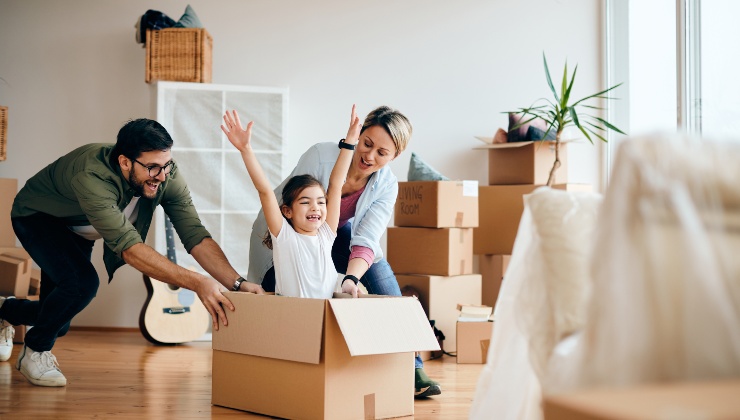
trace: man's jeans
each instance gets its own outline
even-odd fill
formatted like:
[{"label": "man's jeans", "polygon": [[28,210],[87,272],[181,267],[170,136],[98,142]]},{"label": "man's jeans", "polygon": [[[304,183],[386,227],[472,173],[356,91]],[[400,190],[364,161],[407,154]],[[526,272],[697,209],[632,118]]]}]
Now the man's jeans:
[{"label": "man's jeans", "polygon": [[[372,264],[360,280],[370,294],[398,296],[402,295],[396,278],[389,264],[384,258]],[[350,253],[351,227],[351,222],[349,222],[337,230],[337,236],[332,248],[332,258],[335,265],[335,269],[340,273],[345,273],[348,265]],[[266,291],[274,292],[275,284],[275,275],[273,266],[265,275],[262,286]],[[415,361],[415,367],[419,368],[423,366],[421,359],[417,354]]]},{"label": "man's jeans", "polygon": [[42,271],[39,301],[31,301],[23,299],[7,299],[0,309],[0,317],[14,325],[26,325],[33,326],[25,335],[25,345],[36,352],[51,351],[57,337],[65,335],[74,316],[84,309],[96,295],[99,285],[99,278],[93,265],[90,261],[94,242],[83,238],[70,230],[61,219],[42,213],[37,213],[30,216],[13,218],[12,223],[16,235],[25,249]]}]

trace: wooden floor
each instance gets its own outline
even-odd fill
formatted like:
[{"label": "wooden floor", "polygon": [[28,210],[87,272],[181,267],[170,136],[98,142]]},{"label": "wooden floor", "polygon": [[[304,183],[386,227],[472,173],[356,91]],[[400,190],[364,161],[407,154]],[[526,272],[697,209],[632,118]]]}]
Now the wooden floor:
[{"label": "wooden floor", "polygon": [[[14,367],[21,345],[15,345],[9,362],[0,362],[0,418],[21,419],[148,418],[155,419],[173,418],[186,419],[252,418],[263,419],[267,417],[211,405],[211,342],[199,342],[173,347],[159,347],[151,345],[137,332],[112,332],[72,331],[57,341],[53,351],[69,384],[64,388],[48,388],[32,386]],[[443,395],[415,402],[415,419],[467,419],[475,388],[482,365],[458,365],[452,357],[445,356],[440,359],[425,362],[425,369],[430,377],[442,383]]]}]

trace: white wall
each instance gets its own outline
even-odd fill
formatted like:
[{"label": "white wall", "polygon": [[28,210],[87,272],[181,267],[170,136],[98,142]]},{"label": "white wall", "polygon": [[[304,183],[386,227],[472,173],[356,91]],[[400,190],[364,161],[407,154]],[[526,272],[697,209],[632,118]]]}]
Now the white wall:
[{"label": "white wall", "polygon": [[[530,104],[534,99],[549,95],[542,67],[542,51],[546,52],[554,79],[559,79],[564,61],[580,65],[574,95],[592,94],[602,88],[602,0],[462,0],[454,1],[404,0],[345,1],[259,0],[189,1],[214,39],[213,83],[228,84],[286,86],[290,89],[288,161],[291,166],[308,146],[319,141],[334,141],[344,136],[351,104],[357,103],[362,114],[383,103],[398,108],[411,119],[415,132],[409,150],[390,165],[402,181],[406,178],[410,151],[415,151],[436,168],[454,179],[487,179],[485,152],[471,150],[479,144],[474,135],[492,136],[496,129],[507,125],[505,111]],[[127,119],[152,115],[149,86],[144,83],[144,50],[134,40],[134,21],[148,9],[159,10],[178,20],[188,0],[68,0],[63,2],[34,0],[0,0],[0,78],[0,104],[10,106],[8,160],[0,163],[0,177],[17,177],[21,185],[38,170],[69,150],[88,142],[114,142],[118,130]],[[134,327],[146,293],[139,273],[127,266],[118,271],[112,284],[106,285],[99,242],[93,257],[102,279],[97,299],[73,321],[78,326]],[[600,185],[599,149],[586,143],[570,148],[570,179]]]}]

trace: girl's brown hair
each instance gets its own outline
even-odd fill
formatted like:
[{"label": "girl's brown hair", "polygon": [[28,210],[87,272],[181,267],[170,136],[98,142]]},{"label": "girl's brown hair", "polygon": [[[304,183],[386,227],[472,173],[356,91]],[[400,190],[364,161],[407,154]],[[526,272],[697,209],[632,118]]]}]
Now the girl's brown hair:
[{"label": "girl's brown hair", "polygon": [[[282,213],[283,208],[287,207],[291,207],[296,198],[300,196],[304,189],[314,186],[318,186],[325,192],[324,188],[318,179],[317,179],[311,175],[306,174],[304,175],[298,175],[289,179],[282,191],[280,208]],[[272,242],[269,230],[268,230],[263,238],[262,243],[269,249],[273,250]],[[286,219],[291,226],[292,224],[290,220]]]}]

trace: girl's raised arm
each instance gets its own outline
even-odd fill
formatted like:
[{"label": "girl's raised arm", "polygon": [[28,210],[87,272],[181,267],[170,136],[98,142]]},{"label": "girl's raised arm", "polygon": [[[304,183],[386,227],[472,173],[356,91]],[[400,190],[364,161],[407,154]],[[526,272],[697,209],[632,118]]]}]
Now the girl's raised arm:
[{"label": "girl's raised arm", "polygon": [[[327,194],[327,215],[326,222],[334,233],[336,233],[339,221],[341,202],[341,195],[342,187],[346,179],[348,171],[352,161],[353,151],[345,148],[340,148],[340,152],[330,175],[329,184]],[[360,121],[356,113],[356,107],[354,104],[352,108],[350,124],[347,135],[344,141],[345,143],[354,147],[358,143],[361,126]]]},{"label": "girl's raised arm", "polygon": [[231,143],[240,152],[250,177],[258,192],[260,200],[269,230],[274,236],[278,236],[281,230],[283,217],[276,197],[251,147],[251,133],[254,122],[249,122],[245,130],[242,126],[237,112],[235,110],[230,113],[227,110],[223,118],[225,123],[220,126]]}]

